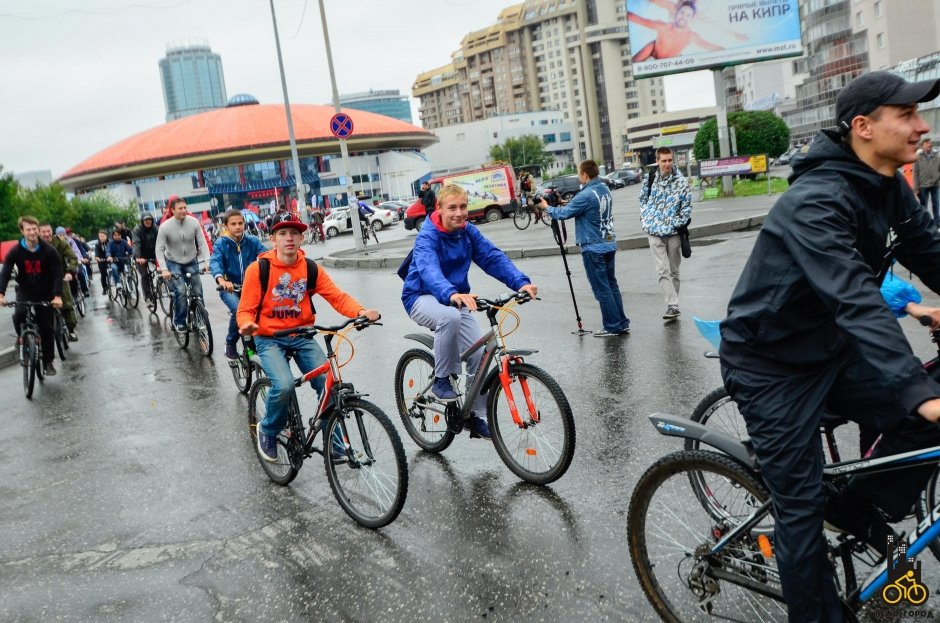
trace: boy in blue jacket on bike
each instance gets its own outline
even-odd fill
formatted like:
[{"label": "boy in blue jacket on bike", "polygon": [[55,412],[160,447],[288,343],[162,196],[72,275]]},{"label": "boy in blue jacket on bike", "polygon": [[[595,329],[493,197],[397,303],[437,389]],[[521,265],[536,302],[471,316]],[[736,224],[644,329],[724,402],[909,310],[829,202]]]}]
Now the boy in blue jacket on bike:
[{"label": "boy in blue jacket on bike", "polygon": [[245,234],[245,221],[241,211],[231,208],[223,214],[224,233],[216,240],[210,260],[210,270],[217,285],[221,287],[220,296],[222,301],[231,312],[231,316],[225,342],[225,355],[229,360],[237,357],[236,345],[238,338],[238,328],[235,318],[235,314],[238,308],[240,297],[234,290],[235,285],[241,285],[248,266],[256,260],[259,254],[267,250],[263,242],[257,237]]},{"label": "boy in blue jacket on bike", "polygon": [[[461,372],[460,354],[484,334],[469,312],[476,310],[476,297],[470,293],[468,273],[472,261],[487,273],[514,290],[523,291],[535,298],[538,291],[527,276],[520,272],[506,255],[482,235],[476,227],[468,222],[468,195],[460,186],[448,185],[443,188],[437,198],[437,208],[426,220],[415,241],[412,260],[403,286],[402,301],[410,317],[420,325],[434,330],[435,381],[431,391],[440,402],[454,402],[458,397],[449,378]],[[490,432],[486,421],[485,396],[466,396],[471,401],[473,416],[468,423],[472,436],[490,438]],[[479,349],[467,361],[467,371],[478,369],[484,350]],[[468,377],[467,388],[472,383]]]}]

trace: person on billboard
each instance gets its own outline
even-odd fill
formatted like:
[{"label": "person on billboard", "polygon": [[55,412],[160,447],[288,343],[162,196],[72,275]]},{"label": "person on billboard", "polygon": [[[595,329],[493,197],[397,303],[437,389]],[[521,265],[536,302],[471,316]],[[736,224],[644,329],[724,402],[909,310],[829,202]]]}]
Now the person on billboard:
[{"label": "person on billboard", "polygon": [[[668,22],[649,19],[628,11],[629,21],[658,32],[656,39],[646,45],[632,58],[633,62],[641,62],[650,59],[662,59],[680,56],[688,45],[693,43],[705,50],[713,51],[725,49],[723,47],[707,41],[691,29],[691,22],[697,17],[698,9],[695,0],[682,0],[675,2],[668,0],[649,0],[655,4],[672,12],[673,20]],[[746,35],[731,32],[733,36],[739,39],[747,39]]]}]

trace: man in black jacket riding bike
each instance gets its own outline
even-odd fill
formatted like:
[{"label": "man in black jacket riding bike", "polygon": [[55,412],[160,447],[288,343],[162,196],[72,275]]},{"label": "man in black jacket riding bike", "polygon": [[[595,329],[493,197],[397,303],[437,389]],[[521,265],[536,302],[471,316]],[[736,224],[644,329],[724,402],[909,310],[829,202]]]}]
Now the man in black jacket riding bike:
[{"label": "man in black jacket riding bike", "polygon": [[884,555],[890,522],[907,515],[934,466],[852,478],[845,490],[827,500],[821,482],[822,454],[817,426],[825,408],[882,434],[874,456],[940,445],[940,386],[930,381],[878,290],[893,258],[915,273],[933,291],[940,292],[940,238],[929,214],[924,211],[897,168],[916,159],[917,141],[930,130],[917,110],[917,103],[934,99],[940,92],[940,81],[910,83],[888,72],[874,72],[857,78],[840,92],[836,105],[837,130],[820,132],[807,153],[794,161],[790,187],[770,212],[731,298],[727,319],[721,324],[721,357],[723,382],[743,413],[765,482],[772,493],[776,518],[775,548],[790,621],[843,621],[843,616],[822,532],[824,519],[828,528],[853,534]]}]

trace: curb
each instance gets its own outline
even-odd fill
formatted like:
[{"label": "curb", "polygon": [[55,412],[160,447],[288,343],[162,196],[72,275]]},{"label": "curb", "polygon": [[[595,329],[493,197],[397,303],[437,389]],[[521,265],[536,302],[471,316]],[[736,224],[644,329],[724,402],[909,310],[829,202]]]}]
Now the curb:
[{"label": "curb", "polygon": [[17,362],[16,348],[12,347],[9,347],[4,349],[0,350],[0,369],[10,366]]},{"label": "curb", "polygon": [[[365,269],[379,269],[384,268],[397,269],[411,248],[389,250],[388,255],[369,257],[368,254],[379,250],[384,246],[380,244],[369,251],[362,252],[354,250],[341,251],[335,254],[324,256],[321,263],[328,268]],[[691,227],[689,231],[691,239],[706,238],[718,234],[739,231],[746,231],[761,228],[767,214],[758,215],[705,225]],[[504,251],[510,259],[519,259],[560,255],[560,249],[556,246],[527,249],[509,249]],[[634,235],[617,241],[618,250],[624,250],[645,248],[649,245],[646,235]],[[580,248],[571,244],[567,249],[569,254],[580,254]]]}]

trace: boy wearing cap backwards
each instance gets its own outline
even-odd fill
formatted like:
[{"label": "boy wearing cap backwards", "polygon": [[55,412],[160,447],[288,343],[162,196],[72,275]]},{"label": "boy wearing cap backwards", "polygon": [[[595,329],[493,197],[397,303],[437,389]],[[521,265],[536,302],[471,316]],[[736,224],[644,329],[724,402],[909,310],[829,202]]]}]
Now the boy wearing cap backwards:
[{"label": "boy wearing cap backwards", "polygon": [[790,186],[767,217],[729,303],[728,316],[721,324],[721,359],[724,384],[740,408],[776,510],[775,548],[790,622],[843,621],[843,617],[821,531],[824,519],[828,528],[854,534],[883,555],[889,530],[885,521],[896,521],[908,513],[934,466],[851,478],[845,490],[826,500],[821,482],[822,459],[818,429],[824,407],[883,434],[873,457],[940,444],[940,386],[930,381],[879,293],[879,286],[894,257],[933,290],[940,293],[940,236],[897,168],[916,159],[918,140],[930,130],[917,111],[917,104],[940,95],[940,81],[909,83],[893,73],[875,72],[856,78],[841,91],[836,101],[837,130],[820,132],[805,155],[795,161]]},{"label": "boy wearing cap backwards", "polygon": [[[291,350],[302,373],[307,373],[326,362],[323,349],[313,340],[297,336],[274,337],[275,332],[314,324],[315,318],[311,297],[315,294],[322,296],[337,312],[348,317],[363,316],[374,322],[380,316],[375,309],[366,309],[352,297],[337,287],[321,266],[316,270],[316,282],[308,288],[307,279],[309,272],[305,255],[300,249],[307,226],[288,211],[275,214],[271,232],[274,248],[259,255],[258,260],[246,268],[236,319],[240,332],[248,336],[254,335],[256,348],[265,373],[273,383],[267,394],[265,418],[258,424],[257,437],[262,458],[272,462],[277,460],[276,436],[285,428],[290,397],[294,390],[292,372],[284,353]],[[262,292],[259,264],[263,261],[269,264],[266,292]],[[310,383],[321,395],[324,388],[324,379],[320,375]]]}]

